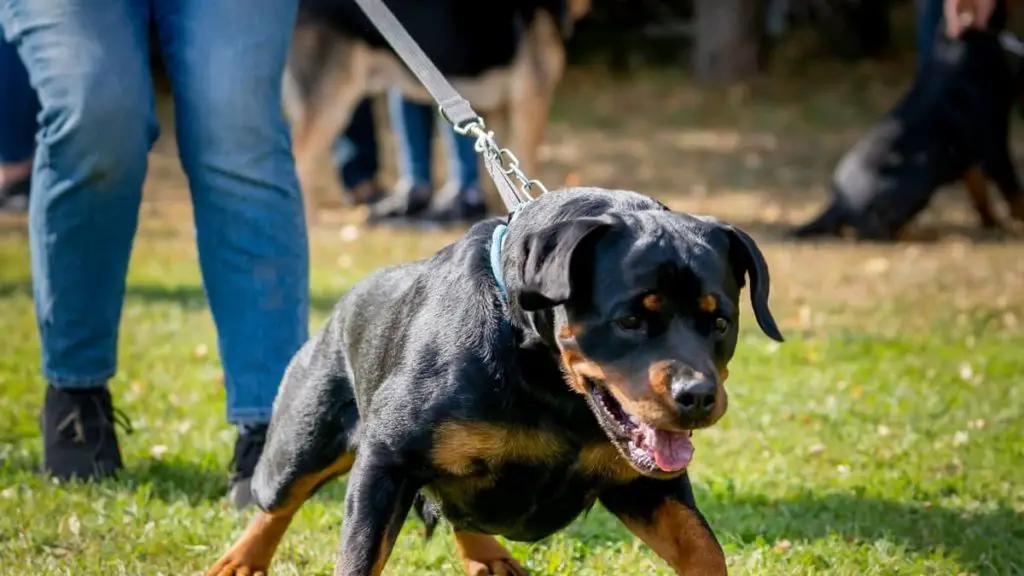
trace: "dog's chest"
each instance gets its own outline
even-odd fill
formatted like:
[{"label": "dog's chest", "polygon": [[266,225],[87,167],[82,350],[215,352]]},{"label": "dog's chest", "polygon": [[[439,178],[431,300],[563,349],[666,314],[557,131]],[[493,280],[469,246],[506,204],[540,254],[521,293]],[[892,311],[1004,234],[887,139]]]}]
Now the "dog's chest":
[{"label": "dog's chest", "polygon": [[457,528],[502,535],[517,540],[536,540],[547,536],[563,527],[592,505],[602,490],[610,485],[627,483],[638,475],[608,442],[594,442],[580,447],[555,434],[536,429],[515,429],[487,423],[445,423],[438,428],[431,456],[439,477],[426,490],[447,520]]}]

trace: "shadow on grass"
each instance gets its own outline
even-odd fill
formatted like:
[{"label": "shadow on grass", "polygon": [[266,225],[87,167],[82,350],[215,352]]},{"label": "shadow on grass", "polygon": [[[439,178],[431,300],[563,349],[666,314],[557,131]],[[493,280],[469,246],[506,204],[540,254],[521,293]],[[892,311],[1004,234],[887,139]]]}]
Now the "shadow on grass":
[{"label": "shadow on grass", "polygon": [[721,540],[748,546],[762,540],[770,544],[783,539],[793,542],[810,541],[836,536],[848,542],[866,543],[884,541],[904,546],[913,551],[924,553],[941,550],[963,562],[965,567],[977,572],[1014,573],[1021,568],[1019,551],[1024,545],[1024,515],[1002,506],[987,510],[972,512],[935,506],[926,506],[916,502],[899,502],[850,494],[809,494],[788,499],[776,499],[745,496],[713,502],[706,498],[703,510]]},{"label": "shadow on grass", "polygon": [[[136,299],[149,303],[174,303],[186,309],[199,309],[208,307],[208,301],[202,287],[193,285],[166,285],[144,284],[129,284],[126,289],[126,300]],[[32,286],[30,280],[25,279],[11,282],[0,282],[0,297],[16,296],[32,297]],[[315,293],[310,295],[310,307],[312,312],[323,314],[329,313],[343,294],[319,294]]]}]

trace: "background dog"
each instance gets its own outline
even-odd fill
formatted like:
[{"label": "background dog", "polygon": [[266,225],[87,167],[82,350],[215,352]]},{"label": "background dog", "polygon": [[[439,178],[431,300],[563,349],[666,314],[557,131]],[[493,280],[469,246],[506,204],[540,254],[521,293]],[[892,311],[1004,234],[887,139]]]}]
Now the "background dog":
[{"label": "background dog", "polygon": [[996,227],[998,223],[988,197],[987,180],[993,180],[1010,207],[1010,215],[1024,222],[1024,194],[1009,151],[1010,112],[1024,92],[1024,80],[1021,73],[1022,52],[1019,40],[1007,32],[998,33],[990,30],[968,29],[956,41],[940,36],[932,59],[895,108],[844,156],[834,172],[831,201],[822,214],[792,232],[797,237],[839,235],[848,230],[861,239],[892,240],[901,237],[907,224],[925,208],[939,187],[962,179],[983,227]]},{"label": "background dog", "polygon": [[[565,43],[575,22],[590,10],[590,0],[508,0],[484,3],[478,0],[388,0],[388,6],[428,56],[478,112],[507,112],[511,145],[527,174],[535,171],[537,150],[544,136],[551,99],[565,68]],[[316,155],[326,149],[348,122],[354,108],[363,97],[397,86],[411,99],[434,104],[428,93],[416,80],[353,0],[302,0],[285,76],[284,95],[285,110],[293,126],[294,152],[309,222],[315,220],[316,203],[310,191]]]}]

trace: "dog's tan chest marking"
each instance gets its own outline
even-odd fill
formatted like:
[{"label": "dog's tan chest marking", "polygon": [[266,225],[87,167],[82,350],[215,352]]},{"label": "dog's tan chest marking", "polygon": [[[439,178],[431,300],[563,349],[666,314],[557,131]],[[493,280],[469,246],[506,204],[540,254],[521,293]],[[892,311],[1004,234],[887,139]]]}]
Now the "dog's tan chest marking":
[{"label": "dog's tan chest marking", "polygon": [[556,434],[538,429],[518,428],[489,423],[468,421],[464,422],[450,421],[441,424],[436,430],[430,458],[435,466],[444,471],[457,476],[466,476],[482,473],[481,466],[491,471],[505,463],[540,464],[550,464],[566,456],[570,450],[568,444]]}]

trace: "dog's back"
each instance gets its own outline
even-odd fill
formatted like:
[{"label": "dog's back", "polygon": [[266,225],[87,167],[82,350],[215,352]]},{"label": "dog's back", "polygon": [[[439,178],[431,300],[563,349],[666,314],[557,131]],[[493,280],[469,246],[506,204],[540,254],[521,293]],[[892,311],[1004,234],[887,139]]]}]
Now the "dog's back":
[{"label": "dog's back", "polygon": [[[515,55],[522,32],[538,10],[547,10],[558,22],[565,18],[566,2],[558,0],[524,0],[498,1],[464,0],[388,0],[387,5],[417,43],[421,46],[441,72],[447,76],[473,77],[492,69],[508,65]],[[376,48],[388,48],[388,44],[353,0],[301,0],[300,5],[300,23],[310,21],[329,26],[342,34],[357,38]]]}]

